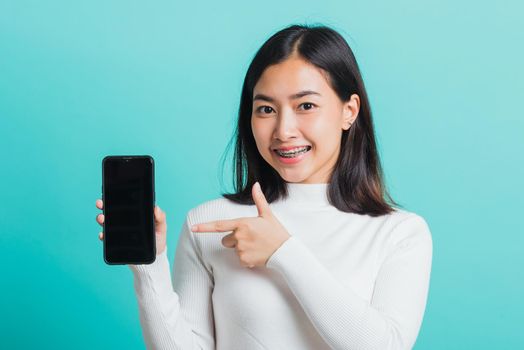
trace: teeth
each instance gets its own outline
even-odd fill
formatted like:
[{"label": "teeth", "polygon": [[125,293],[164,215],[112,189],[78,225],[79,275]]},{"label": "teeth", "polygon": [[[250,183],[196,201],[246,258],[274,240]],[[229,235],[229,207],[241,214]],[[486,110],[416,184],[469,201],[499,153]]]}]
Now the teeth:
[{"label": "teeth", "polygon": [[304,146],[306,147],[301,147],[295,148],[289,151],[285,151],[277,150],[277,153],[282,156],[286,156],[288,157],[293,156],[307,152],[309,148],[308,146]]},{"label": "teeth", "polygon": [[298,147],[288,150],[285,151],[279,150],[276,151],[283,153],[288,153],[295,152],[301,150],[307,149],[307,146],[303,146],[305,147]]}]

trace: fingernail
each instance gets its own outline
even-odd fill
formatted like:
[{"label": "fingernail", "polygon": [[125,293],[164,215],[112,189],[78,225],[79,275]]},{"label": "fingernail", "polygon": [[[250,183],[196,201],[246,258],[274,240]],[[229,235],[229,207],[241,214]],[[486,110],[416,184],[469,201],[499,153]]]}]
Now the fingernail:
[{"label": "fingernail", "polygon": [[195,225],[191,226],[191,231],[196,231],[198,227],[198,225]]}]

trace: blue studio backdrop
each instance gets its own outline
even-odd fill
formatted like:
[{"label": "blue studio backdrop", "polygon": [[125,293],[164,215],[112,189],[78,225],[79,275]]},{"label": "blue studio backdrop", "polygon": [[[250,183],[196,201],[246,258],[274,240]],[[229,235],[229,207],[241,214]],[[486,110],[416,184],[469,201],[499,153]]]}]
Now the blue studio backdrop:
[{"label": "blue studio backdrop", "polygon": [[355,52],[369,95],[387,184],[394,199],[426,219],[433,234],[433,265],[428,303],[415,349],[514,349],[524,344],[524,282],[521,271],[524,265],[523,194],[524,122],[521,103],[524,99],[524,29],[520,19],[524,6],[518,1],[477,2],[460,0],[420,1],[266,1],[258,4],[244,1],[200,2],[157,1],[62,1],[0,0],[0,260],[5,268],[0,279],[0,347],[4,349],[144,349],[131,273],[127,266],[108,266],[103,260],[95,200],[101,197],[101,160],[108,154],[151,154],[156,160],[156,201],[168,216],[168,257],[172,262],[181,225],[188,210],[231,189],[231,153],[222,169],[226,146],[233,132],[243,78],[256,50],[271,34],[292,23],[328,25],[341,32]]}]

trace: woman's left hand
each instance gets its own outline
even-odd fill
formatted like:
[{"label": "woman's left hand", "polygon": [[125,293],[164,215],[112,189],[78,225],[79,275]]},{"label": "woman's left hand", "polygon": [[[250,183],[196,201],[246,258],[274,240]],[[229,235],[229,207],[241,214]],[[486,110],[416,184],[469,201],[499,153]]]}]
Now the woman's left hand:
[{"label": "woman's left hand", "polygon": [[290,236],[288,232],[272,213],[264,195],[260,188],[260,184],[257,181],[252,188],[252,195],[258,211],[258,217],[246,217],[228,220],[221,220],[192,225],[191,232],[219,232],[234,231],[222,238],[222,244],[226,247],[231,248],[235,248],[240,260],[241,265],[247,267],[261,266],[265,267],[267,261],[271,256]]}]

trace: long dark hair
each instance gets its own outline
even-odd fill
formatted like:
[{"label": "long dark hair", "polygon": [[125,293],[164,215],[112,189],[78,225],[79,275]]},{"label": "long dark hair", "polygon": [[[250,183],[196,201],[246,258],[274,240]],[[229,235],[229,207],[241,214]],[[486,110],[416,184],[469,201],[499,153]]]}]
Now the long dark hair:
[{"label": "long dark hair", "polygon": [[[392,205],[399,207],[389,194],[384,184],[382,171],[376,145],[370,105],[360,71],[353,53],[345,39],[335,30],[326,26],[292,25],[279,31],[270,37],[257,52],[247,71],[242,88],[237,127],[228,145],[227,150],[234,139],[235,145],[233,168],[235,193],[222,193],[223,197],[240,204],[254,205],[251,189],[255,182],[259,182],[269,204],[281,197],[286,198],[288,194],[286,182],[275,169],[264,160],[257,148],[251,127],[252,103],[254,87],[262,74],[268,66],[280,63],[291,55],[295,47],[301,57],[328,73],[330,85],[342,101],[348,101],[353,93],[360,97],[360,107],[358,116],[349,129],[342,131],[341,150],[328,186],[328,201],[341,211],[376,216],[387,214],[395,210]],[[386,202],[385,195],[391,204]]]}]

